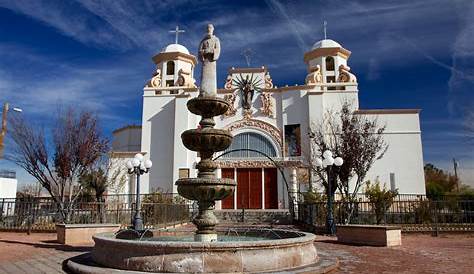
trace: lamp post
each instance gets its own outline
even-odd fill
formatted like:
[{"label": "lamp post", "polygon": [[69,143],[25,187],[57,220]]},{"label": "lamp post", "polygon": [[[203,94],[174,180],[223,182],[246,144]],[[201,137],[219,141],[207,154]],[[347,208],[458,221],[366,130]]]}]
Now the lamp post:
[{"label": "lamp post", "polygon": [[152,160],[144,160],[144,156],[140,153],[137,153],[132,160],[127,161],[126,165],[128,170],[128,174],[135,174],[137,179],[136,180],[136,203],[135,214],[132,223],[133,230],[138,231],[144,231],[143,221],[140,212],[141,207],[140,198],[140,176],[145,173],[148,173],[152,165]]},{"label": "lamp post", "polygon": [[343,159],[340,157],[333,158],[333,153],[329,150],[323,151],[323,159],[319,158],[316,159],[316,165],[320,168],[325,169],[327,176],[327,184],[328,182],[327,191],[327,207],[326,226],[327,234],[334,235],[336,231],[335,226],[333,212],[333,189],[335,182],[334,183],[335,178],[334,173],[334,166],[339,167],[343,164]]},{"label": "lamp post", "polygon": [[[6,134],[7,128],[7,117],[8,113],[10,110],[9,103],[5,102],[3,106],[2,118],[2,122],[0,136],[0,159],[3,158],[4,150],[4,138]],[[21,108],[15,107],[11,109],[14,111],[20,113],[24,111]]]}]

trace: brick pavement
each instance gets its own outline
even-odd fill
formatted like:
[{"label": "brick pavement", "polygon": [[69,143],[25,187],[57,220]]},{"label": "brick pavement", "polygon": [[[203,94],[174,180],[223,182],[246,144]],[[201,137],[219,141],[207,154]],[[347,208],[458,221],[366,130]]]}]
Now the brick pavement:
[{"label": "brick pavement", "polygon": [[[326,254],[339,257],[341,267],[337,273],[437,273],[470,273],[474,267],[474,234],[442,235],[436,238],[428,235],[414,234],[402,234],[402,247],[387,248],[345,245],[336,243],[334,238],[319,236],[316,245],[320,254]],[[12,233],[0,232],[0,274],[7,273],[62,273],[62,262],[66,259],[92,250],[90,245],[66,246],[55,243],[56,234],[46,233],[37,233],[29,235],[22,233]]]},{"label": "brick pavement", "polygon": [[0,232],[0,274],[9,273],[30,273],[34,274],[45,273],[64,273],[62,270],[62,262],[66,259],[86,252],[91,250],[91,245],[65,246],[59,244],[55,242],[56,238],[56,233],[35,233],[28,235],[25,233],[18,233]]}]

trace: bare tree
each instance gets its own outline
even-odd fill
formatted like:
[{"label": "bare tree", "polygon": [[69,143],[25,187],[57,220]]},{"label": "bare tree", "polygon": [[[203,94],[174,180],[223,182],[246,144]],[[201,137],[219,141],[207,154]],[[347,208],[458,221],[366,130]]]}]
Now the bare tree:
[{"label": "bare tree", "polygon": [[52,128],[52,143],[47,143],[43,128],[35,128],[21,116],[17,116],[11,119],[11,137],[15,145],[13,152],[7,157],[33,176],[50,195],[57,207],[61,222],[69,223],[74,203],[81,193],[82,187],[78,182],[79,177],[104,154],[108,151],[108,140],[103,136],[99,127],[97,117],[89,112],[76,113],[71,109],[64,111],[58,111],[56,122]]},{"label": "bare tree", "polygon": [[[311,157],[311,169],[313,173],[326,190],[328,189],[327,174],[315,165],[315,159],[320,158],[325,150],[330,150],[338,156],[343,157],[344,163],[341,167],[335,168],[335,172],[337,187],[332,187],[330,195],[334,195],[336,191],[340,192],[343,201],[345,205],[346,217],[346,223],[349,223],[353,213],[355,197],[365,179],[367,173],[377,159],[381,159],[389,146],[383,141],[383,133],[385,130],[385,126],[379,126],[376,119],[361,115],[356,113],[349,102],[343,102],[340,112],[332,111],[328,111],[320,124],[314,126],[310,129],[311,145],[312,152]],[[354,187],[351,191],[349,182],[354,181]]]}]

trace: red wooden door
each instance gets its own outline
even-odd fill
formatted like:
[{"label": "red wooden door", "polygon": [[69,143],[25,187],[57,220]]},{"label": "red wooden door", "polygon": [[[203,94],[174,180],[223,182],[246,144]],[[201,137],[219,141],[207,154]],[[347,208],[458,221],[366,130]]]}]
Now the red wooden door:
[{"label": "red wooden door", "polygon": [[[230,195],[224,199],[222,201],[221,206],[222,204],[222,209],[234,209],[234,194],[232,194]],[[221,170],[221,177],[224,178],[229,178],[234,179],[234,169],[232,168],[226,168]]]},{"label": "red wooden door", "polygon": [[248,209],[261,209],[262,207],[261,199],[262,195],[262,173],[261,169],[257,168],[243,168],[241,169],[237,169],[237,205],[239,209],[243,208]]},{"label": "red wooden door", "polygon": [[278,199],[277,178],[277,169],[275,168],[265,168],[264,173],[265,195],[265,209],[278,209]]},{"label": "red wooden door", "polygon": [[252,169],[249,169],[249,208],[252,209],[261,209],[262,207],[262,169],[260,168],[256,168]]}]

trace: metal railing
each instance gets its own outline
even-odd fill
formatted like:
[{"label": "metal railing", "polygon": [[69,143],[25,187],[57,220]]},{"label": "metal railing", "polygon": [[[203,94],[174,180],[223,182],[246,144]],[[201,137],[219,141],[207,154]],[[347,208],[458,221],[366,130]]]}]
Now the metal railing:
[{"label": "metal railing", "polygon": [[[40,231],[54,231],[56,222],[60,219],[58,213],[56,204],[49,198],[31,198],[29,199],[0,199],[0,230],[17,230]],[[71,213],[71,217],[69,223],[76,224],[103,223],[112,223],[121,224],[123,228],[129,226],[134,213],[135,203],[123,202],[119,199],[107,199],[102,202],[96,202],[80,201],[74,204]],[[141,212],[146,228],[155,228],[189,222],[191,216],[192,209],[188,203],[178,203],[168,202],[161,200],[156,201],[150,200],[142,202]]]},{"label": "metal railing", "polygon": [[[469,200],[473,197],[465,196],[461,195],[451,194],[440,195],[435,197],[431,197],[426,195],[418,194],[398,194],[394,199],[394,201],[414,201],[437,200],[442,200],[440,201],[449,200]],[[296,192],[296,198],[299,203],[310,203],[315,201],[307,195],[315,196],[313,195],[319,196],[320,199],[325,199],[325,192]],[[355,193],[354,200],[358,202],[368,202],[368,199],[364,193]],[[335,193],[334,197],[335,201],[341,201],[343,196],[339,193]]]},{"label": "metal railing", "polygon": [[[404,230],[409,231],[417,230],[416,227],[422,227],[430,231],[442,229],[444,227],[460,226],[463,230],[474,231],[474,200],[415,200],[413,201],[394,201],[387,210],[377,209],[373,202],[354,202],[354,212],[350,220],[350,224],[387,224],[400,225]],[[314,203],[304,203],[298,204],[298,213],[297,220],[301,223],[314,227],[324,227],[326,219],[326,214],[327,206],[326,202],[318,202]],[[334,217],[336,224],[344,224],[347,219],[347,204],[340,201],[334,202]]]}]

